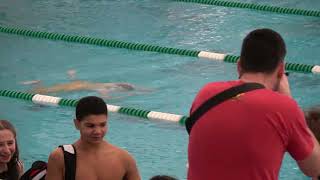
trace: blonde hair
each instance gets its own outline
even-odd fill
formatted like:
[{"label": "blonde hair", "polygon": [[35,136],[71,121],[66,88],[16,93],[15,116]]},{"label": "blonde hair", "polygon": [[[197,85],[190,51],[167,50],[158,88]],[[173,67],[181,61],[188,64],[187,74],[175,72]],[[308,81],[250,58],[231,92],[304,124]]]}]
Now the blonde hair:
[{"label": "blonde hair", "polygon": [[318,106],[314,106],[304,111],[305,115],[306,121],[310,129],[313,133],[319,142],[320,142],[320,105],[316,105]]}]

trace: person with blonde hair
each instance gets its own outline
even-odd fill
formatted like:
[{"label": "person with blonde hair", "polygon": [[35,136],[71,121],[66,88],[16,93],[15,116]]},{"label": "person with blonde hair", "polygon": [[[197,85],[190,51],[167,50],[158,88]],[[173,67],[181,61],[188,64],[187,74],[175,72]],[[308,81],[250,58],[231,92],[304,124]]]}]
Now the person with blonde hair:
[{"label": "person with blonde hair", "polygon": [[[306,109],[304,112],[306,121],[308,126],[316,138],[319,143],[320,141],[320,105],[319,105]],[[320,179],[320,177],[313,177],[313,180],[317,180]]]},{"label": "person with blonde hair", "polygon": [[310,129],[313,133],[318,141],[319,143],[320,141],[320,105],[316,106],[314,106],[304,111],[306,120],[308,125]]},{"label": "person with blonde hair", "polygon": [[14,127],[9,121],[5,120],[0,120],[0,179],[9,180],[18,180],[21,175],[22,175],[23,171],[23,165],[19,158],[19,152],[16,135],[16,131]]}]

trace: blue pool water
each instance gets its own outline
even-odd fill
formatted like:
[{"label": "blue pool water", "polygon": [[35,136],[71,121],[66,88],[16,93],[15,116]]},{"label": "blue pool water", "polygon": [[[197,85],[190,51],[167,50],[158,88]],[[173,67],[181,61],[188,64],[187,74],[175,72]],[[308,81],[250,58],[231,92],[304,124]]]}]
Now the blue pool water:
[{"label": "blue pool water", "polygon": [[[265,27],[274,29],[282,34],[287,44],[288,52],[287,60],[291,62],[320,65],[320,18],[275,14],[243,9],[235,9],[188,3],[180,3],[169,0],[156,1],[152,0],[64,0],[48,1],[28,0],[24,1],[12,0],[2,0],[0,4],[0,25],[18,27],[27,29],[87,36],[135,42],[187,49],[204,50],[238,55],[243,37],[252,29]],[[45,86],[69,81],[65,72],[70,69],[77,69],[77,78],[97,82],[127,82],[155,89],[152,93],[120,99],[108,100],[109,104],[142,109],[186,115],[194,97],[201,86],[210,81],[227,80],[237,78],[235,64],[215,62],[189,57],[93,46],[46,40],[42,40],[0,33],[0,79],[1,89],[27,91],[31,86],[20,85],[18,82],[40,78]],[[112,143],[130,151],[136,159],[143,179],[159,174],[175,175],[181,179],[186,179],[187,143],[187,134],[183,127],[176,124],[145,120],[117,114],[110,114],[110,129],[107,138]],[[17,128],[22,158],[27,168],[36,159],[46,160],[49,153],[59,145],[75,141],[79,136],[73,125],[74,109],[63,107],[40,107],[24,101],[0,97],[0,118],[12,121]],[[290,80],[293,95],[303,108],[319,103],[320,75],[291,73]],[[242,2],[264,3],[277,6],[303,8],[315,10],[320,10],[320,1],[314,0],[287,0],[283,1],[273,0],[247,0]],[[280,179],[308,179],[300,172],[292,159],[287,155],[281,168]],[[88,95],[99,95],[94,92],[75,92],[71,93],[55,93],[50,95],[68,98],[78,98]]]}]

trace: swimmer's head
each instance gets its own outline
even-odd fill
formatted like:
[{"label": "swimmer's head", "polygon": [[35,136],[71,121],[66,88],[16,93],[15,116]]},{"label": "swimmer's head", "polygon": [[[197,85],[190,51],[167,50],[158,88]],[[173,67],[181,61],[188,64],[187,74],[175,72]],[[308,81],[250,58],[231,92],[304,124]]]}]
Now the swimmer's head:
[{"label": "swimmer's head", "polygon": [[122,88],[122,89],[130,91],[135,89],[134,86],[128,83],[119,83],[116,85]]},{"label": "swimmer's head", "polygon": [[68,75],[71,80],[75,79],[76,74],[76,70],[72,69],[68,70],[67,73]]}]

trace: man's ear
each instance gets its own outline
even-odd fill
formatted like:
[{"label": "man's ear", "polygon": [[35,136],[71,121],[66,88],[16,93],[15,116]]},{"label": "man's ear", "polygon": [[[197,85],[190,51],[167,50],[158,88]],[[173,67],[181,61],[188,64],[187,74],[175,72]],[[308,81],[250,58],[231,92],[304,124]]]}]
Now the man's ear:
[{"label": "man's ear", "polygon": [[280,62],[278,68],[277,73],[277,77],[280,78],[284,75],[285,71],[285,62]]},{"label": "man's ear", "polygon": [[74,124],[77,130],[79,130],[80,126],[80,121],[76,119],[74,119]]},{"label": "man's ear", "polygon": [[240,58],[237,62],[237,68],[239,79],[242,75],[242,69],[240,63],[241,59]]}]

